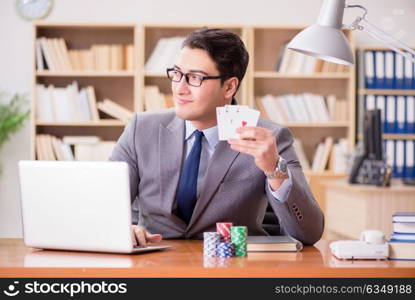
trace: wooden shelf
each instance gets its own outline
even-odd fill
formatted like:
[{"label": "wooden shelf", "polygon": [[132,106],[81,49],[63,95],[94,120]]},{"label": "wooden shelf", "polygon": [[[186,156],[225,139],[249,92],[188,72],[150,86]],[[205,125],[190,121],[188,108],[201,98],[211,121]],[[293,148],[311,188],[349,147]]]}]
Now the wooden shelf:
[{"label": "wooden shelf", "polygon": [[132,29],[137,25],[134,23],[130,23],[108,22],[100,22],[102,23],[96,22],[79,22],[75,23],[71,22],[52,22],[43,20],[39,20],[34,22],[34,25],[39,28],[45,28],[49,27],[53,29],[60,27],[79,28],[83,29],[88,28],[111,29],[115,28],[126,29]]},{"label": "wooden shelf", "polygon": [[301,74],[282,74],[277,72],[269,71],[255,71],[254,74],[254,78],[279,78],[300,79],[349,79],[350,75],[347,73],[319,73],[303,75]]},{"label": "wooden shelf", "polygon": [[36,71],[36,76],[41,77],[134,77],[135,75],[134,71],[74,71],[62,72],[40,71]]},{"label": "wooden shelf", "polygon": [[406,89],[361,89],[357,92],[361,95],[395,95],[406,96],[404,95],[410,96],[415,95],[415,90]]},{"label": "wooden shelf", "polygon": [[385,139],[391,139],[408,140],[415,140],[415,134],[384,134],[381,136]]},{"label": "wooden shelf", "polygon": [[167,76],[167,74],[165,73],[153,73],[145,72],[144,75],[145,77],[156,78],[164,78],[168,79]]},{"label": "wooden shelf", "polygon": [[[383,134],[382,137],[384,139],[401,140],[415,140],[415,134]],[[358,134],[358,139],[362,139],[363,138],[362,134]]]},{"label": "wooden shelf", "polygon": [[45,122],[37,121],[36,124],[38,126],[62,127],[79,127],[77,126],[84,127],[98,127],[119,126],[123,126],[127,125],[127,122],[118,120],[102,120],[98,122],[93,122],[89,121],[85,122]]},{"label": "wooden shelf", "polygon": [[297,127],[303,127],[320,128],[318,127],[325,128],[330,128],[334,127],[339,128],[345,127],[345,128],[349,126],[351,124],[348,122],[331,122],[327,123],[287,123],[281,124],[287,127],[292,127],[290,128]]}]

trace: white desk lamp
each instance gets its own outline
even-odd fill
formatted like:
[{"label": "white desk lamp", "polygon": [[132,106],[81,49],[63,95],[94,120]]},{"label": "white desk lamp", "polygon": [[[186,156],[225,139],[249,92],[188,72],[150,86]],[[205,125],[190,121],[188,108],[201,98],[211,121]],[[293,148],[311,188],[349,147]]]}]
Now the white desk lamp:
[{"label": "white desk lamp", "polygon": [[[396,39],[369,22],[366,17],[368,11],[365,7],[358,5],[345,5],[345,0],[324,0],[318,19],[317,23],[308,27],[296,35],[287,46],[289,49],[324,60],[338,64],[353,65],[354,61],[353,55],[348,42],[341,29],[361,30],[365,32],[391,49],[415,63],[415,51],[402,42]],[[342,21],[345,8],[361,8],[365,13],[361,16],[357,17],[351,25],[343,25]]]}]

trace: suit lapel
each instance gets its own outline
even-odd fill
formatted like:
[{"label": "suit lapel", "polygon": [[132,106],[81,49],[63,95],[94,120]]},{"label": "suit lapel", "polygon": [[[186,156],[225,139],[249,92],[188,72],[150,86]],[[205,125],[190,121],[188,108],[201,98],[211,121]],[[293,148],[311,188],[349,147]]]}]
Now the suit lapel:
[{"label": "suit lapel", "polygon": [[[163,211],[170,215],[172,211],[177,186],[179,179],[182,161],[184,137],[184,121],[176,117],[175,117],[171,123],[166,127],[160,124],[159,131],[159,158],[160,166],[159,164],[160,184],[161,198]],[[179,220],[181,219],[175,217]]]},{"label": "suit lapel", "polygon": [[200,193],[200,197],[197,201],[194,211],[189,224],[188,229],[192,226],[202,213],[216,191],[220,183],[239,153],[231,149],[229,145],[226,141],[220,141],[217,146],[215,151],[209,162],[207,170],[207,175],[201,191]]}]

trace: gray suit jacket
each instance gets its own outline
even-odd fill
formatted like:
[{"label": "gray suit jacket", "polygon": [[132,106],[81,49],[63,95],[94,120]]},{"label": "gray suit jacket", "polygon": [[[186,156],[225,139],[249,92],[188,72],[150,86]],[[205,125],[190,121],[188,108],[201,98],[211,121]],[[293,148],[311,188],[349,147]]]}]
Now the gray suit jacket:
[{"label": "gray suit jacket", "polygon": [[191,219],[188,225],[173,213],[176,189],[179,180],[184,148],[184,121],[176,116],[173,108],[159,112],[137,113],[126,127],[109,159],[113,161],[125,161],[129,164],[131,197],[133,202],[136,198],[138,206],[138,223],[152,233],[162,233],[164,238],[202,238],[205,231],[215,231],[216,222],[232,222],[236,225],[247,225],[249,235],[267,235],[262,227],[266,206],[270,203],[279,221],[283,234],[288,234],[307,244],[312,244],[319,240],[322,234],[324,225],[324,216],[310,191],[292,145],[293,141],[290,131],[286,128],[263,119],[259,119],[258,126],[270,129],[275,133],[278,150],[281,156],[286,159],[292,176],[292,186],[287,201],[282,204],[272,196],[266,186],[266,176],[255,164],[252,156],[233,151],[226,141],[220,141],[208,165],[206,178],[198,199]]}]

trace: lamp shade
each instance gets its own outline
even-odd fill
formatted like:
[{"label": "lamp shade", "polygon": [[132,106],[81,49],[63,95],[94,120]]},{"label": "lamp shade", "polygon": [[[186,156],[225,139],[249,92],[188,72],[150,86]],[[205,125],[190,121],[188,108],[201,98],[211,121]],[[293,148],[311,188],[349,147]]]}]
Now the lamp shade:
[{"label": "lamp shade", "polygon": [[342,26],[342,22],[345,4],[345,0],[324,0],[323,4],[321,8],[317,23],[308,27],[295,36],[293,40],[288,44],[288,48],[301,53],[319,58],[328,61],[339,64],[350,65],[354,64],[353,54],[346,38],[341,30]]},{"label": "lamp shade", "polygon": [[295,36],[287,46],[289,49],[308,55],[316,57],[320,59],[339,64],[350,65],[354,64],[353,54],[350,47],[347,39],[341,30],[333,27],[315,24],[308,27]]}]

